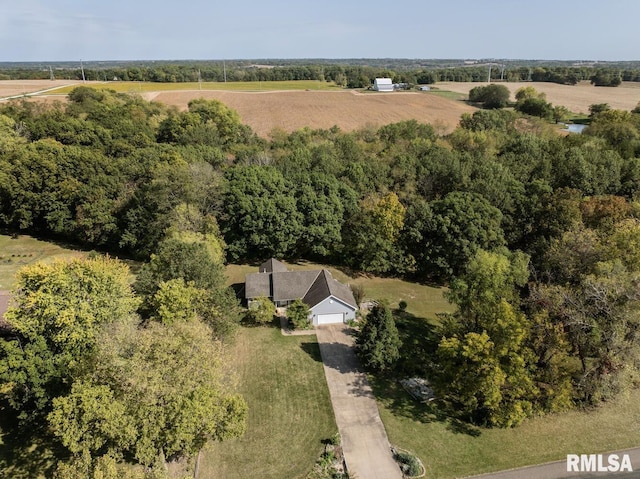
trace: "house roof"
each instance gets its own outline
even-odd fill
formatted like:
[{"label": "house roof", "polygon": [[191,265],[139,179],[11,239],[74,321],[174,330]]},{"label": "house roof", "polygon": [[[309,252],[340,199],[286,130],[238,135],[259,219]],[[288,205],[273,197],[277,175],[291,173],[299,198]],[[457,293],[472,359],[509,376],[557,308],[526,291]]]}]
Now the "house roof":
[{"label": "house roof", "polygon": [[262,263],[259,267],[259,272],[263,273],[284,272],[288,271],[288,270],[285,264],[273,258],[272,258]]},{"label": "house roof", "polygon": [[314,271],[298,271],[276,272],[272,274],[273,296],[273,301],[281,301],[294,300],[300,298],[304,298],[307,293],[320,273],[320,271],[316,270]]},{"label": "house roof", "polygon": [[341,283],[333,278],[328,270],[323,269],[318,275],[316,279],[303,298],[303,302],[312,307],[318,304],[328,297],[333,296],[356,309],[357,307],[353,294],[350,287]]},{"label": "house roof", "polygon": [[246,275],[245,290],[245,298],[250,299],[263,296],[268,297],[272,297],[271,284],[271,273],[251,273]]},{"label": "house roof", "polygon": [[246,275],[245,292],[245,298],[250,299],[265,296],[275,302],[282,301],[290,301],[300,298],[311,307],[315,306],[328,297],[333,296],[348,305],[357,309],[357,305],[350,287],[334,279],[328,270],[288,271],[284,264],[274,259],[270,259],[260,265],[258,273],[251,273]]},{"label": "house roof", "polygon": [[392,81],[391,78],[376,78],[374,82],[375,84],[380,85],[392,85]]}]

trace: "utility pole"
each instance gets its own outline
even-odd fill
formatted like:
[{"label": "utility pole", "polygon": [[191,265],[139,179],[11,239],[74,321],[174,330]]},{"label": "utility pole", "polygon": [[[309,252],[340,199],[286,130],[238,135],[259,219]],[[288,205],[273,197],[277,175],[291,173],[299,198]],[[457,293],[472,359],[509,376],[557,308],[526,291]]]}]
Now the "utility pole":
[{"label": "utility pole", "polygon": [[502,64],[501,77],[501,81],[505,80],[504,79],[505,64]]},{"label": "utility pole", "polygon": [[50,74],[50,80],[53,81],[55,80],[55,77],[53,73],[52,68],[53,67],[49,66]]},{"label": "utility pole", "polygon": [[83,83],[86,83],[85,75],[84,71],[83,64],[82,60],[80,60],[81,66],[82,77]]},{"label": "utility pole", "polygon": [[199,68],[198,73],[198,75],[199,89],[202,90],[202,85],[201,72]]},{"label": "utility pole", "polygon": [[224,80],[225,84],[227,82],[226,69],[226,63],[224,59],[223,61],[223,72]]},{"label": "utility pole", "polygon": [[489,67],[488,78],[488,83],[492,82],[491,81],[491,74],[492,66],[490,63]]}]

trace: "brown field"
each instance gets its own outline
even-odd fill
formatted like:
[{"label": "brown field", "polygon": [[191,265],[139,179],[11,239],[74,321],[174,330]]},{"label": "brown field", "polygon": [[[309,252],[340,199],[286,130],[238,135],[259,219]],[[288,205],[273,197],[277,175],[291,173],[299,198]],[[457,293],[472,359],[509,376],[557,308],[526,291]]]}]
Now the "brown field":
[{"label": "brown field", "polygon": [[4,80],[0,82],[0,99],[13,96],[26,94],[49,89],[82,83],[80,81],[66,80]]},{"label": "brown field", "polygon": [[420,122],[434,124],[444,132],[450,132],[456,127],[462,113],[475,111],[475,108],[458,101],[454,101],[427,93],[400,92],[390,93],[361,93],[353,91],[326,92],[322,91],[233,92],[226,91],[173,91],[142,93],[145,98],[185,109],[190,100],[201,97],[219,100],[238,112],[243,121],[261,136],[267,136],[275,128],[281,128],[289,132],[308,126],[313,129],[330,128],[335,125],[345,131],[352,131],[367,126],[375,127],[404,120],[414,119]]},{"label": "brown field", "polygon": [[[596,87],[585,81],[573,86],[542,82],[525,82],[503,83],[511,92],[513,101],[518,89],[528,86],[532,86],[538,91],[546,94],[547,101],[555,105],[561,105],[576,113],[588,114],[590,104],[607,103],[614,109],[631,110],[640,102],[640,83],[634,82],[624,82],[618,87]],[[440,89],[466,94],[474,87],[488,84],[486,83],[446,82],[440,82],[435,85]]]}]

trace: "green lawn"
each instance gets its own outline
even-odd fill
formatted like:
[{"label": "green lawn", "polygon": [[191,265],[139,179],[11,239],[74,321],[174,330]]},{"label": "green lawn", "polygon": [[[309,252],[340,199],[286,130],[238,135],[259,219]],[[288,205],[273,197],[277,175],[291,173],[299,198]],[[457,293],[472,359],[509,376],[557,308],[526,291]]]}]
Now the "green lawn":
[{"label": "green lawn", "polygon": [[[135,93],[154,91],[199,90],[254,91],[297,90],[343,90],[333,82],[325,82],[314,80],[300,80],[298,81],[263,81],[241,82],[195,82],[166,83],[152,82],[129,82],[125,81],[111,82],[91,82],[83,85],[98,89],[108,89],[123,93]],[[71,85],[52,90],[42,95],[52,95],[67,94],[80,85]]]},{"label": "green lawn", "polygon": [[440,96],[447,99],[459,101],[466,100],[468,95],[466,95],[461,93],[444,90],[441,90],[433,88],[431,90],[424,93],[432,95]]},{"label": "green lawn", "polygon": [[239,439],[209,445],[202,451],[198,478],[250,479],[254,478],[291,479],[305,477],[310,471],[323,449],[322,440],[331,437],[337,430],[315,335],[307,336],[284,337],[278,328],[272,327],[242,328],[230,352],[239,377],[239,389],[249,405],[248,427],[245,435]]},{"label": "green lawn", "polygon": [[16,238],[6,235],[0,235],[0,290],[9,290],[15,285],[15,272],[22,267],[39,261],[50,262],[56,259],[67,259],[84,256],[87,253],[80,251],[71,249],[49,242],[42,241],[26,235],[20,235]]},{"label": "green lawn", "polygon": [[391,443],[411,451],[419,456],[425,465],[428,478],[453,478],[564,459],[568,453],[596,453],[632,447],[640,445],[640,391],[635,391],[626,397],[591,411],[576,411],[530,419],[514,429],[473,429],[443,418],[435,409],[419,404],[394,383],[374,379],[373,383],[381,416]]}]

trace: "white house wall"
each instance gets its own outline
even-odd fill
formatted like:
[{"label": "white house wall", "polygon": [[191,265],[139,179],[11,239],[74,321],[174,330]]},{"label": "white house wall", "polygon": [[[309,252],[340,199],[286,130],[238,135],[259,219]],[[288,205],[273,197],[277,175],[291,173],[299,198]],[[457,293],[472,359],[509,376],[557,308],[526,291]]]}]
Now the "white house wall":
[{"label": "white house wall", "polygon": [[343,313],[345,316],[345,320],[355,319],[355,308],[332,296],[330,296],[310,309],[310,321],[315,325],[317,325],[317,315]]}]

